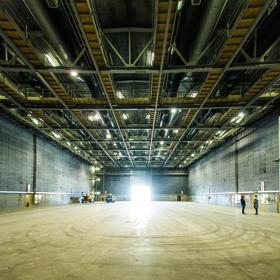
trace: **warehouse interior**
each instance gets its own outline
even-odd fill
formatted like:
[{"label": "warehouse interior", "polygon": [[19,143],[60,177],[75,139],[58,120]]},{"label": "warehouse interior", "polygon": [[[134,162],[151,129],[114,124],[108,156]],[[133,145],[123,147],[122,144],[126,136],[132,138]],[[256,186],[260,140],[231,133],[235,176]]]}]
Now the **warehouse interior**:
[{"label": "warehouse interior", "polygon": [[[1,237],[0,262],[0,279],[92,279],[89,275],[106,279],[177,279],[187,273],[191,279],[278,279],[280,274],[279,263],[280,159],[280,127],[279,123],[280,101],[280,2],[275,0],[14,0],[0,0],[0,228]],[[247,215],[241,215],[240,203],[241,195],[245,198]],[[254,215],[254,198],[258,198],[259,216]],[[106,203],[108,194],[112,194],[114,203]],[[84,203],[84,196],[91,197],[93,203]]]}]

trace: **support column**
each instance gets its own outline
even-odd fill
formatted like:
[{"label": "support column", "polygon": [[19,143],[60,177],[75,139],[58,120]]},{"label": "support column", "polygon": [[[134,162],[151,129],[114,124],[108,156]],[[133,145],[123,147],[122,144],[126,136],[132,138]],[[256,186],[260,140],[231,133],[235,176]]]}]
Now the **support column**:
[{"label": "support column", "polygon": [[235,190],[237,194],[239,191],[239,180],[238,165],[238,141],[235,141]]},{"label": "support column", "polygon": [[[33,136],[33,195],[35,196],[36,191],[37,187],[37,137],[34,133]],[[34,201],[34,196],[33,198],[33,203]]]}]

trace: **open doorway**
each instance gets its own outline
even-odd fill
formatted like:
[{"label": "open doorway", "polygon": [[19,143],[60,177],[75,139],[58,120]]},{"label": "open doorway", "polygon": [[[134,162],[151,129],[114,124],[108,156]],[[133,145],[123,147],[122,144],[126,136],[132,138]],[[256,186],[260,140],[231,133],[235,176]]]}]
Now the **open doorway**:
[{"label": "open doorway", "polygon": [[142,203],[151,201],[151,193],[150,186],[144,186],[132,185],[131,188],[131,199],[133,202],[137,202]]}]

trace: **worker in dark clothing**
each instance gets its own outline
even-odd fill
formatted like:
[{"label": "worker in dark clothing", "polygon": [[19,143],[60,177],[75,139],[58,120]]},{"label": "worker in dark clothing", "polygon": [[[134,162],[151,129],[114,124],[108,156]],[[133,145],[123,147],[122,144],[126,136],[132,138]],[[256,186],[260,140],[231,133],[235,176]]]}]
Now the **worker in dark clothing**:
[{"label": "worker in dark clothing", "polygon": [[247,214],[245,212],[246,202],[244,196],[245,195],[242,195],[240,200],[242,208],[242,214]]},{"label": "worker in dark clothing", "polygon": [[255,215],[258,215],[258,201],[257,196],[256,194],[253,202],[253,206],[255,210]]}]

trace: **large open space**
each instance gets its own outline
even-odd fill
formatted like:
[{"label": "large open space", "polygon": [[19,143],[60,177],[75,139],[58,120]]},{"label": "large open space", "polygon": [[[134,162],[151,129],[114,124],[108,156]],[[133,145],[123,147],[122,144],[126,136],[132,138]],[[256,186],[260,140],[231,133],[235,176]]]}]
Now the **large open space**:
[{"label": "large open space", "polygon": [[280,46],[280,1],[274,0],[0,0],[0,279],[22,280],[107,279],[137,280],[184,279],[196,280],[253,279],[280,280]]},{"label": "large open space", "polygon": [[227,207],[203,205],[195,203],[161,202],[153,202],[141,206],[128,202],[120,202],[113,204],[78,205],[36,210],[29,210],[18,213],[5,214],[0,216],[1,249],[0,261],[1,265],[0,279],[12,279],[16,280],[35,279],[121,279],[125,280],[142,279],[193,279],[279,279],[280,271],[280,226],[279,215],[268,213],[255,216],[253,211],[248,211],[247,215],[241,215],[239,210]]}]

